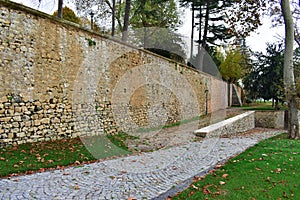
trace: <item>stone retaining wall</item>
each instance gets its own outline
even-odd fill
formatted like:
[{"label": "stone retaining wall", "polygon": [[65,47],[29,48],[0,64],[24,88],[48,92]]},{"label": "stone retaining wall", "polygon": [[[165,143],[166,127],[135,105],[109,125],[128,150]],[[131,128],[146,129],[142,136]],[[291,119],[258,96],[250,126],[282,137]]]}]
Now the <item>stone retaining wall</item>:
[{"label": "stone retaining wall", "polygon": [[285,129],[286,128],[285,123],[285,111],[256,111],[255,114],[255,125],[256,127],[271,128]]},{"label": "stone retaining wall", "polygon": [[244,132],[252,129],[255,128],[254,117],[254,111],[249,111],[247,112],[228,119],[211,125],[200,129],[193,132],[197,135],[197,136],[210,138],[211,137],[218,137],[230,135],[235,135],[233,134]]},{"label": "stone retaining wall", "polygon": [[[100,134],[104,133],[113,134],[121,130],[129,130],[133,127],[142,127],[157,126],[174,123],[181,120],[195,116],[205,114],[207,101],[208,112],[227,107],[228,103],[227,94],[227,84],[220,80],[154,54],[122,43],[103,35],[89,31],[76,25],[6,0],[0,0],[0,109],[0,145],[11,144],[49,140],[88,134]],[[206,100],[205,91],[209,92]]]}]

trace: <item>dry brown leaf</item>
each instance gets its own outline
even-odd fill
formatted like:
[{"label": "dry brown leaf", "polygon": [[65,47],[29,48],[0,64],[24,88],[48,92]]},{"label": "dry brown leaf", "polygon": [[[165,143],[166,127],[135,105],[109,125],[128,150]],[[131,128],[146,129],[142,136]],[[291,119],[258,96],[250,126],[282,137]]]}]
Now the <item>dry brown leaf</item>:
[{"label": "dry brown leaf", "polygon": [[211,194],[210,190],[206,188],[203,189],[203,194],[208,195],[206,194]]},{"label": "dry brown leaf", "polygon": [[137,199],[133,197],[129,197],[128,200],[135,200]]},{"label": "dry brown leaf", "polygon": [[80,161],[77,160],[73,163],[76,165],[80,165]]},{"label": "dry brown leaf", "polygon": [[223,173],[222,178],[227,178],[228,176],[228,174],[224,174]]},{"label": "dry brown leaf", "polygon": [[217,165],[216,164],[215,169],[218,169],[222,167],[222,165]]},{"label": "dry brown leaf", "polygon": [[74,188],[76,190],[80,190],[80,189],[77,183],[75,183]]}]

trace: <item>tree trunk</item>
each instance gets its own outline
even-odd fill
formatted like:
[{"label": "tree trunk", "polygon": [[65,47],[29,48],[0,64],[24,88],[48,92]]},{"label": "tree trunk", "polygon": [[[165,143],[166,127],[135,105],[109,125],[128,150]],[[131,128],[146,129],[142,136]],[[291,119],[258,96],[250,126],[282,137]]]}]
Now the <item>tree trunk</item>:
[{"label": "tree trunk", "polygon": [[58,17],[61,18],[63,17],[63,12],[62,14],[63,10],[62,12],[63,6],[63,0],[58,0]]},{"label": "tree trunk", "polygon": [[208,0],[206,4],[205,19],[203,34],[203,36],[201,39],[201,28],[202,24],[201,16],[202,18],[201,5],[200,8],[200,13],[199,30],[199,38],[198,55],[198,59],[197,57],[198,63],[198,67],[200,71],[203,71],[203,64],[205,51],[206,45],[207,36],[208,32],[208,26],[209,16],[210,8],[209,10],[210,3]]},{"label": "tree trunk", "polygon": [[114,36],[115,32],[115,15],[116,5],[116,1],[114,0],[112,0],[112,26],[111,35]]},{"label": "tree trunk", "polygon": [[129,24],[130,8],[131,0],[126,0],[125,10],[124,21],[122,36],[122,41],[126,42],[128,37],[128,30]]},{"label": "tree trunk", "polygon": [[208,0],[206,6],[205,21],[204,30],[202,42],[202,47],[205,48],[206,46],[206,45],[208,30],[209,15],[210,9],[210,3]]},{"label": "tree trunk", "polygon": [[296,98],[296,91],[294,71],[293,60],[293,54],[294,34],[294,30],[292,14],[290,8],[290,0],[281,0],[281,7],[285,25],[285,42],[284,65],[284,81],[286,94],[288,105],[288,138],[295,139],[299,139],[299,127],[298,112]]},{"label": "tree trunk", "polygon": [[194,32],[195,24],[194,26],[195,22],[194,24],[195,16],[195,7],[193,2],[192,4],[192,25],[191,40],[191,48],[190,57],[190,61],[192,61],[193,57],[194,39]]}]

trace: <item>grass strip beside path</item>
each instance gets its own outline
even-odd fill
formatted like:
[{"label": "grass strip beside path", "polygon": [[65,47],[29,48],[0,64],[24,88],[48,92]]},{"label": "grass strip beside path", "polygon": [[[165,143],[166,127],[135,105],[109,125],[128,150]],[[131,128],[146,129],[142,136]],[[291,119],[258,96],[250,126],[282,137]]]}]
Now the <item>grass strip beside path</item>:
[{"label": "grass strip beside path", "polygon": [[216,170],[209,172],[211,173],[204,177],[195,178],[191,186],[173,198],[175,200],[184,199],[220,199],[224,200],[249,199],[253,200],[276,199],[300,199],[300,141],[286,139],[286,134],[282,134],[282,135],[262,141],[258,144],[250,148],[238,156],[229,160],[224,166],[217,166]]},{"label": "grass strip beside path", "polygon": [[[22,173],[30,174],[36,171],[45,171],[46,169],[63,168],[64,166],[77,165],[85,163],[94,162],[98,159],[107,159],[113,157],[118,157],[127,155],[131,153],[124,144],[124,142],[128,136],[125,134],[121,133],[113,136],[98,136],[88,140],[89,144],[85,143],[79,138],[58,140],[45,142],[29,143],[23,144],[16,146],[11,146],[0,148],[0,177],[9,176]],[[94,151],[96,153],[94,154],[89,153]]]}]

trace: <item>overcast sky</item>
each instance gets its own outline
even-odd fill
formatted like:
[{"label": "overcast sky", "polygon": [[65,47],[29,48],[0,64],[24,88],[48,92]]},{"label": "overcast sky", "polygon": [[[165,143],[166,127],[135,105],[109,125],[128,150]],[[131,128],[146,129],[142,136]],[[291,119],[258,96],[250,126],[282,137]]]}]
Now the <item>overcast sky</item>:
[{"label": "overcast sky", "polygon": [[[254,51],[265,51],[266,47],[266,42],[271,43],[278,40],[279,37],[283,37],[284,35],[284,26],[280,27],[272,28],[271,25],[271,20],[266,18],[263,21],[263,26],[259,27],[257,31],[251,34],[250,37],[246,38],[246,44]],[[182,19],[183,25],[179,30],[180,34],[185,36],[185,41],[189,44],[191,32],[191,12],[187,11],[185,11],[183,16],[181,17]],[[51,14],[56,10],[57,6],[57,0],[54,1],[42,1],[42,3],[39,9],[40,11],[45,12]],[[32,2],[36,1],[37,2],[39,1],[37,0],[12,0],[14,1],[29,6],[34,6]],[[67,6],[70,7],[74,9],[74,6],[70,5]]]}]

